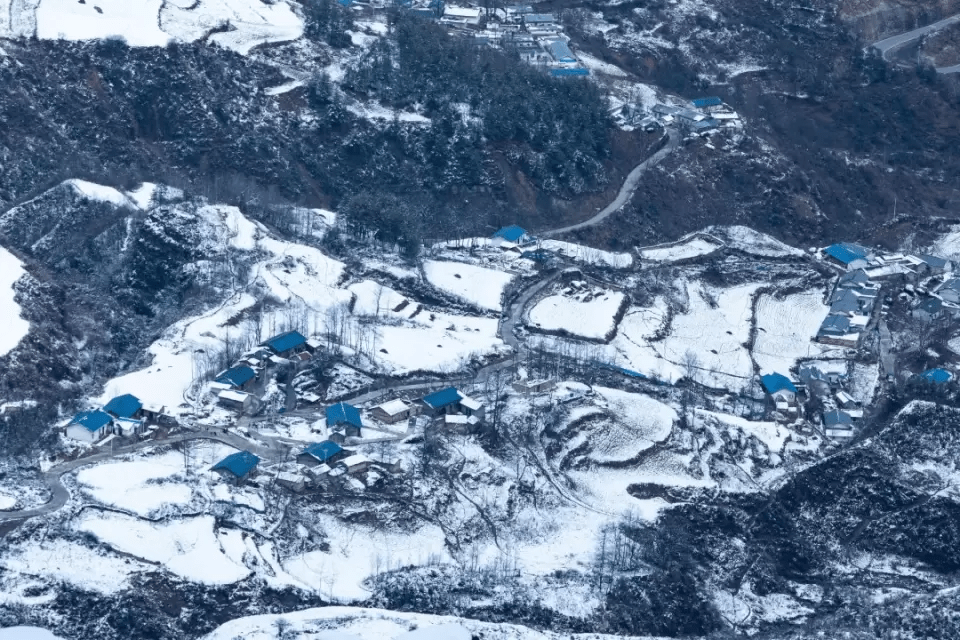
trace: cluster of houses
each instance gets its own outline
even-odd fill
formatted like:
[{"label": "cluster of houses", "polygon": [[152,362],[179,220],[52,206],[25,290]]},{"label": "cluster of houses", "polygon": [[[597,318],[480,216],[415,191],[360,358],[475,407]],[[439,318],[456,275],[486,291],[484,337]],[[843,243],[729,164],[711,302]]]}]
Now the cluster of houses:
[{"label": "cluster of houses", "polygon": [[[821,253],[823,261],[843,271],[830,299],[831,307],[817,334],[817,341],[852,348],[858,348],[862,336],[876,310],[882,281],[896,279],[905,283],[906,291],[901,296],[906,297],[914,294],[921,279],[942,275],[951,269],[950,262],[940,257],[924,254],[884,254],[855,243],[841,242],[824,248]],[[955,308],[960,313],[960,280],[948,279],[926,300],[918,304],[912,312],[914,316],[926,319],[938,318]]]},{"label": "cluster of houses", "polygon": [[316,351],[321,348],[321,343],[312,339],[308,339],[296,330],[282,333],[267,340],[254,349],[247,352],[230,368],[218,374],[214,381],[209,384],[210,392],[215,395],[220,406],[245,414],[256,406],[257,397],[252,391],[261,379],[264,372],[272,368],[290,367],[296,370],[309,362]]},{"label": "cluster of houses", "polygon": [[165,417],[165,407],[151,404],[145,404],[133,394],[125,394],[113,398],[101,408],[88,411],[82,411],[75,415],[65,428],[66,437],[91,444],[116,436],[128,438],[140,436],[155,428],[156,423]]},{"label": "cluster of houses", "polygon": [[827,373],[814,366],[805,366],[800,369],[800,383],[795,383],[784,374],[774,373],[761,376],[761,383],[776,419],[793,420],[799,416],[799,395],[815,394],[824,399],[826,405],[836,405],[824,410],[822,417],[824,435],[833,441],[842,443],[854,438],[854,421],[863,417],[863,410],[854,398],[840,387],[846,374]]},{"label": "cluster of houses", "polygon": [[[401,470],[398,462],[391,463],[374,461],[343,446],[362,438],[363,422],[358,408],[344,401],[327,407],[325,412],[328,435],[327,440],[307,445],[297,456],[295,465],[279,466],[273,477],[278,484],[296,492],[308,489],[334,488],[340,483],[361,491],[372,481],[367,472],[380,470],[398,474]],[[452,386],[426,395],[417,403],[397,398],[371,408],[370,415],[379,422],[392,424],[422,416],[428,417],[428,427],[445,430],[454,433],[469,433],[484,420],[484,405]],[[249,451],[241,451],[228,456],[210,468],[231,483],[242,484],[257,477],[260,458]],[[541,382],[531,388],[551,388]]]},{"label": "cluster of houses", "polygon": [[[657,125],[678,127],[694,135],[708,135],[721,128],[736,128],[740,126],[740,116],[719,98],[714,96],[694,99],[690,101],[689,106],[680,106],[657,103],[652,109],[652,114],[640,120],[639,126],[649,130]],[[630,119],[639,117],[644,112],[635,105],[624,105],[624,115]]]}]

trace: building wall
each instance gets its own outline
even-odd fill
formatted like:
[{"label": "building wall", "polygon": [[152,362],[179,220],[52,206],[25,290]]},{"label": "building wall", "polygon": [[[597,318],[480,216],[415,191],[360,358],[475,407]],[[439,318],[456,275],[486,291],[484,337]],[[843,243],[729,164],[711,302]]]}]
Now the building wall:
[{"label": "building wall", "polygon": [[101,439],[103,432],[102,428],[96,432],[92,432],[85,428],[79,425],[71,425],[66,428],[66,436],[69,438],[89,443],[93,443]]}]

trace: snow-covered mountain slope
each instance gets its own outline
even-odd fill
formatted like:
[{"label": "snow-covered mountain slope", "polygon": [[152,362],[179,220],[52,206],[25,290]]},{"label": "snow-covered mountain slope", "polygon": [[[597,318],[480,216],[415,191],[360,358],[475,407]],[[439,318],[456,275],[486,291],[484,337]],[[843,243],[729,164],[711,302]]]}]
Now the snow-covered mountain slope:
[{"label": "snow-covered mountain slope", "polygon": [[43,39],[82,40],[121,38],[131,46],[163,46],[172,41],[191,42],[206,39],[243,54],[260,44],[298,39],[303,34],[303,23],[292,3],[285,0],[270,3],[254,0],[94,0],[83,2],[72,0],[0,0],[0,37],[23,37],[34,36]]},{"label": "snow-covered mountain slope", "polygon": [[279,615],[264,615],[238,619],[225,624],[204,638],[204,640],[232,640],[239,637],[249,640],[273,640],[280,629],[285,639],[297,640],[470,640],[475,637],[490,640],[585,640],[640,639],[636,637],[614,636],[603,634],[558,634],[538,631],[518,625],[488,623],[456,617],[397,612],[378,609],[343,607],[326,607]]},{"label": "snow-covered mountain slope", "polygon": [[4,248],[0,247],[0,328],[0,356],[4,355],[16,346],[29,330],[29,322],[21,318],[21,310],[15,299],[14,283],[25,273],[21,262],[17,258]]}]

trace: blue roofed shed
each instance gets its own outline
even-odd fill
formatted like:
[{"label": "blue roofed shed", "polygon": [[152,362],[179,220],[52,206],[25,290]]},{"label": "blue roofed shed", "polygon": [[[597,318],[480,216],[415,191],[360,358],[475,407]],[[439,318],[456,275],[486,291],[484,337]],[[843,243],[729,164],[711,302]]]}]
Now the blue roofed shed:
[{"label": "blue roofed shed", "polygon": [[78,425],[91,432],[95,432],[110,425],[113,420],[112,416],[100,410],[88,411],[78,413],[72,420],[71,425]]},{"label": "blue roofed shed", "polygon": [[133,418],[137,416],[142,408],[142,403],[137,397],[130,394],[126,394],[112,398],[104,408],[104,411],[117,418]]},{"label": "blue roofed shed", "polygon": [[718,97],[714,96],[712,97],[707,97],[699,98],[691,100],[692,106],[700,109],[713,106],[718,106],[722,105],[722,100]]},{"label": "blue roofed shed", "polygon": [[797,392],[796,386],[789,378],[779,373],[774,373],[761,376],[761,383],[767,393],[773,396],[784,396],[792,400]]},{"label": "blue roofed shed", "polygon": [[942,368],[933,368],[920,374],[920,378],[929,383],[934,384],[944,384],[950,381],[953,377],[952,373]]},{"label": "blue roofed shed", "polygon": [[228,477],[233,477],[236,481],[240,481],[244,480],[254,473],[260,460],[257,456],[250,452],[246,451],[240,451],[226,457],[211,468],[211,470],[220,473],[221,476]]},{"label": "blue roofed shed", "polygon": [[589,70],[581,67],[575,68],[562,68],[552,69],[549,73],[553,76],[559,77],[574,76],[585,76],[589,75]]},{"label": "blue roofed shed", "polygon": [[437,413],[449,413],[455,411],[459,402],[463,396],[455,387],[448,387],[428,395],[422,399],[429,409]]},{"label": "blue roofed shed", "polygon": [[290,331],[275,336],[264,342],[262,346],[266,346],[276,354],[283,357],[294,353],[305,348],[307,340],[304,336],[297,331]]},{"label": "blue roofed shed", "polygon": [[562,63],[575,63],[577,60],[573,53],[566,42],[562,40],[557,40],[549,43],[549,50],[555,61]]},{"label": "blue roofed shed", "polygon": [[531,239],[530,237],[525,229],[517,225],[511,225],[502,228],[493,234],[493,239],[518,244],[523,244]]},{"label": "blue roofed shed", "polygon": [[250,366],[233,367],[222,373],[218,377],[215,381],[223,384],[227,384],[235,388],[244,389],[248,386],[250,382],[254,380],[256,376],[256,372]]},{"label": "blue roofed shed", "polygon": [[345,456],[345,451],[340,445],[332,441],[328,440],[323,442],[313,443],[306,447],[297,457],[297,462],[309,466],[315,466],[318,464],[330,464],[334,463],[339,459]]}]

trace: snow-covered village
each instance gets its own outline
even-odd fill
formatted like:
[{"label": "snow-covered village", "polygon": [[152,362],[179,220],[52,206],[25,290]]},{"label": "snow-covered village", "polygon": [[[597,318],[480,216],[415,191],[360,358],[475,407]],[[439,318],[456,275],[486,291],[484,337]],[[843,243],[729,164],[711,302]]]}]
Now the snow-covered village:
[{"label": "snow-covered village", "polygon": [[960,15],[955,2],[680,0],[509,3],[420,0],[0,0],[0,509],[0,640],[734,640],[930,640],[960,635],[960,206],[957,107],[960,103]]}]

